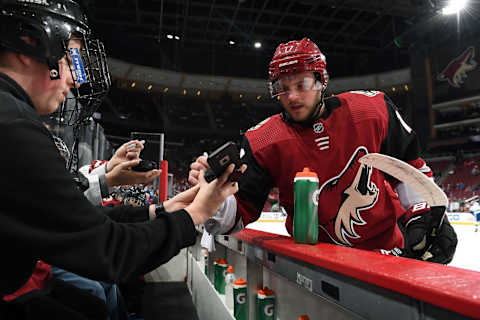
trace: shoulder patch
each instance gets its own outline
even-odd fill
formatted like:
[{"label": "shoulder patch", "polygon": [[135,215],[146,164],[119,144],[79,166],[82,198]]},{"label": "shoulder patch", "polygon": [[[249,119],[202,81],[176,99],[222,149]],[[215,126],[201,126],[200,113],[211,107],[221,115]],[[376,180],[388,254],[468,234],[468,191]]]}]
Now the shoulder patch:
[{"label": "shoulder patch", "polygon": [[386,105],[384,93],[380,91],[368,91],[359,90],[355,91],[349,91],[339,96],[344,99],[344,105],[346,105],[352,117],[354,124],[357,124],[366,121],[370,122],[370,125],[383,123],[379,126],[383,128],[383,124],[388,124],[388,112]]},{"label": "shoulder patch", "polygon": [[249,141],[251,150],[254,153],[265,148],[270,148],[275,145],[283,141],[291,139],[292,135],[290,126],[285,123],[282,119],[280,114],[276,114],[262,121],[257,125],[248,130],[245,134],[246,139]]},{"label": "shoulder patch", "polygon": [[373,97],[381,93],[380,91],[370,90],[355,90],[353,91],[348,91],[351,93],[355,94],[359,94],[364,95],[369,97]]},{"label": "shoulder patch", "polygon": [[253,131],[258,129],[264,125],[271,117],[269,117],[265,119],[256,125],[247,130],[247,132]]}]

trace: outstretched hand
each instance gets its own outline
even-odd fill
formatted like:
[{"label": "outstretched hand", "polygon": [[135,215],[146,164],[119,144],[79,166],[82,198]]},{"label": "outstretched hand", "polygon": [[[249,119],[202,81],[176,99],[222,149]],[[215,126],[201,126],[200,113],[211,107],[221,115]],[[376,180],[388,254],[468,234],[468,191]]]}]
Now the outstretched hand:
[{"label": "outstretched hand", "polygon": [[111,171],[106,174],[106,180],[109,187],[124,185],[143,184],[149,183],[156,177],[160,175],[161,171],[156,169],[145,172],[140,172],[131,170],[132,167],[138,165],[140,161],[138,158],[134,160],[124,161],[116,165]]},{"label": "outstretched hand", "polygon": [[[209,183],[204,179],[205,170],[199,170],[198,179],[199,190],[192,203],[184,209],[190,214],[195,225],[201,224],[213,216],[220,207],[226,198],[238,191],[238,183],[236,182],[229,181],[229,177],[236,166],[232,163],[221,176]],[[246,165],[242,165],[241,170],[243,173],[246,169]]]},{"label": "outstretched hand", "polygon": [[112,170],[118,165],[126,161],[132,160],[139,159],[140,153],[144,148],[143,143],[138,140],[131,140],[118,148],[112,157],[107,164],[107,172],[110,172]]},{"label": "outstretched hand", "polygon": [[189,173],[188,182],[189,180],[190,185],[194,186],[198,184],[199,182],[199,177],[200,171],[206,171],[206,169],[210,167],[207,161],[207,157],[205,156],[201,156],[197,158],[195,162],[191,163],[190,167],[191,169]]},{"label": "outstretched hand", "polygon": [[183,209],[193,202],[194,199],[200,189],[200,185],[197,185],[193,187],[178,194],[172,198],[164,202],[164,207],[167,212],[172,212],[177,211]]}]

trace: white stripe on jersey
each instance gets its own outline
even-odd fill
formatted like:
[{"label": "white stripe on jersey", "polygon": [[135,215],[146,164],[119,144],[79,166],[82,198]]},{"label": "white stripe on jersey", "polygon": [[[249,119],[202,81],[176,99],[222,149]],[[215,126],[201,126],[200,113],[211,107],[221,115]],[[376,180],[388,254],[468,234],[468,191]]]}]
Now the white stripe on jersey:
[{"label": "white stripe on jersey", "polygon": [[315,142],[318,142],[317,145],[318,146],[320,150],[324,150],[329,149],[329,142],[330,137],[328,136],[324,136],[326,137],[322,137],[315,139]]},{"label": "white stripe on jersey", "polygon": [[404,129],[410,134],[412,131],[411,127],[404,121],[402,117],[398,111],[399,110],[395,110],[396,115]]},{"label": "white stripe on jersey", "polygon": [[322,137],[315,139],[316,142],[324,140],[329,140],[329,136],[324,136],[326,137]]}]

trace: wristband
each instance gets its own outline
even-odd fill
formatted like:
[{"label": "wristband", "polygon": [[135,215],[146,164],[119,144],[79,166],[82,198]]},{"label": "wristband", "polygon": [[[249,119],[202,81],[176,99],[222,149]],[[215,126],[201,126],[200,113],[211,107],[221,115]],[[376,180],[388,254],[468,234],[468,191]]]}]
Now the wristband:
[{"label": "wristband", "polygon": [[166,213],[166,210],[165,210],[163,202],[159,202],[159,203],[155,205],[155,219],[159,217],[160,214],[162,214]]}]

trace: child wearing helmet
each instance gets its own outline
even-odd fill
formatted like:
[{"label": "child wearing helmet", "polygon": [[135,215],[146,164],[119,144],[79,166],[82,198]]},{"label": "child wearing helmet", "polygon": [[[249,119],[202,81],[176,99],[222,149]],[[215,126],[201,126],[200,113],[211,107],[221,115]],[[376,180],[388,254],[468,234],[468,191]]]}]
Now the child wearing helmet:
[{"label": "child wearing helmet", "polygon": [[[0,205],[0,217],[1,251],[7,259],[1,264],[0,281],[0,319],[34,319],[55,317],[60,319],[99,319],[104,315],[93,313],[91,307],[56,291],[66,287],[63,282],[50,281],[48,265],[37,269],[42,274],[33,274],[39,260],[61,267],[85,277],[111,282],[115,282],[151,271],[177,254],[181,248],[192,245],[196,240],[196,226],[215,213],[226,197],[237,191],[238,185],[227,181],[227,177],[233,170],[233,166],[213,183],[208,184],[202,176],[200,186],[188,190],[158,206],[98,208],[91,204],[75,186],[51,134],[43,124],[40,115],[53,113],[66,99],[70,91],[74,91],[73,98],[78,106],[76,120],[88,116],[108,90],[110,83],[103,47],[100,41],[93,39],[84,12],[76,2],[69,0],[30,1],[0,0],[0,131],[2,135],[0,147],[4,152],[0,165],[4,168],[3,179],[7,182],[0,185],[3,200]],[[126,162],[129,167],[138,165],[139,159]]]}]

